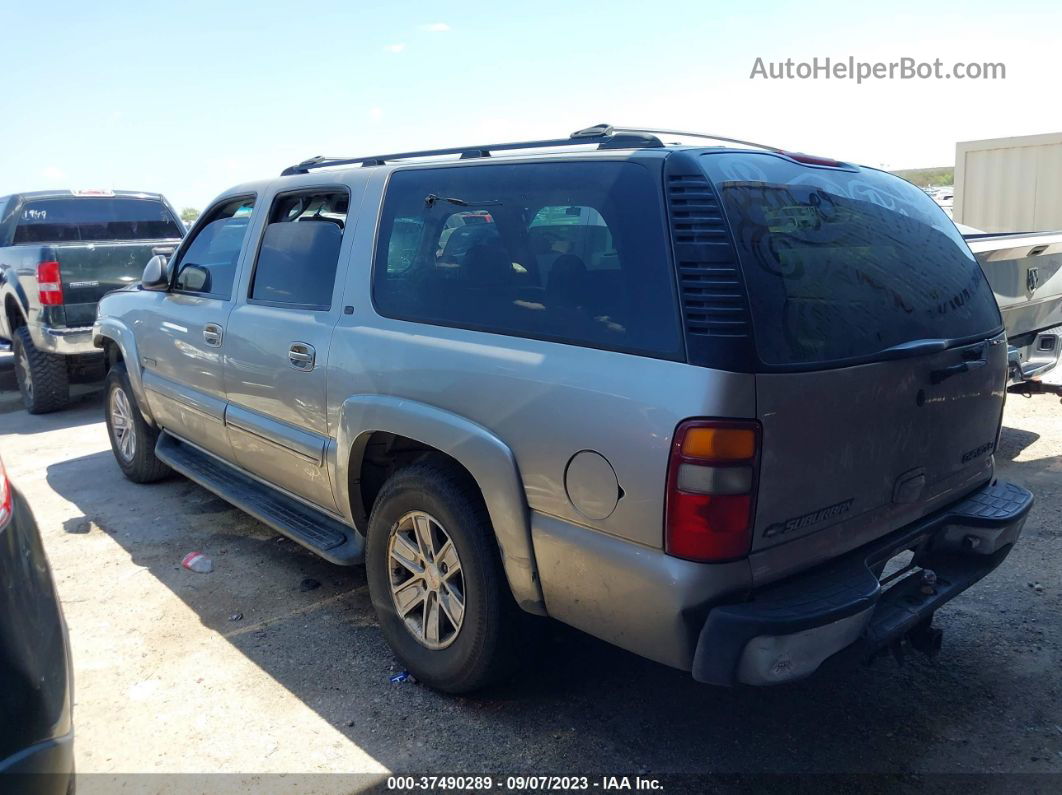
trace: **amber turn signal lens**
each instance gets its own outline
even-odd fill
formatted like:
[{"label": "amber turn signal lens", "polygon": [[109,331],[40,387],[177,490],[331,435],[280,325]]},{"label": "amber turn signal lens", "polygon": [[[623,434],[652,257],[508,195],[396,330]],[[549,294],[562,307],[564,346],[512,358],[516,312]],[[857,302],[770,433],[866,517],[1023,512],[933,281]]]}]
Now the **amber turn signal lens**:
[{"label": "amber turn signal lens", "polygon": [[754,430],[745,428],[707,427],[692,427],[687,430],[683,439],[681,451],[683,456],[720,461],[748,460],[754,458],[756,446],[756,435]]}]

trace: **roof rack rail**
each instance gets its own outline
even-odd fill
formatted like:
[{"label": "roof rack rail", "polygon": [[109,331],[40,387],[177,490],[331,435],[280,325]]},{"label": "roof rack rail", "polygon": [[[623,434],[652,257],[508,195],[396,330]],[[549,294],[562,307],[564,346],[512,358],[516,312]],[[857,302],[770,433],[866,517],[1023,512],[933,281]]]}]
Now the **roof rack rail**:
[{"label": "roof rack rail", "polygon": [[781,148],[749,141],[717,135],[677,130],[645,128],[625,127],[616,126],[611,128],[615,133],[622,133],[626,134],[637,133],[657,135],[678,135],[686,137],[693,137],[743,145],[775,152],[783,152],[788,151]]},{"label": "roof rack rail", "polygon": [[597,144],[599,149],[648,148],[662,147],[663,143],[648,131],[619,129],[605,123],[574,132],[569,138],[492,144],[395,153],[351,158],[316,156],[284,169],[280,176],[309,173],[313,169],[329,167],[354,165],[371,166],[383,165],[390,161],[441,156],[457,154],[463,159],[490,157],[492,152],[500,151],[578,146]]}]

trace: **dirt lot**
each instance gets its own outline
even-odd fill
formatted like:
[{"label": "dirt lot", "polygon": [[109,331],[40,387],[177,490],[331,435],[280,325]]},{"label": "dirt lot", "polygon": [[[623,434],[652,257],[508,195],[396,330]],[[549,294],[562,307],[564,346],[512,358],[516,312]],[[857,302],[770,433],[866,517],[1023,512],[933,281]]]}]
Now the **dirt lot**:
[{"label": "dirt lot", "polygon": [[[482,698],[447,698],[414,684],[390,684],[388,677],[398,669],[375,624],[362,571],[334,568],[180,477],[147,488],[124,481],[108,449],[99,395],[90,393],[65,412],[34,418],[19,410],[8,390],[0,407],[0,449],[11,476],[28,497],[40,524],[69,623],[76,674],[76,759],[80,774],[226,772],[254,776],[271,773],[629,773],[791,773],[1062,772],[1062,620],[1062,407],[1055,398],[1010,396],[998,462],[1000,475],[1031,487],[1038,499],[1019,546],[1000,569],[937,616],[945,632],[945,649],[936,663],[916,659],[901,669],[888,659],[866,669],[769,690],[712,688],[558,625],[523,678]],[[206,576],[182,570],[178,562],[191,549],[212,555],[217,569]],[[305,779],[299,791],[335,788],[327,779]],[[11,390],[10,361],[0,361],[2,386]],[[87,776],[82,791],[103,787],[104,776]],[[307,577],[321,583],[315,590],[300,589]]]}]

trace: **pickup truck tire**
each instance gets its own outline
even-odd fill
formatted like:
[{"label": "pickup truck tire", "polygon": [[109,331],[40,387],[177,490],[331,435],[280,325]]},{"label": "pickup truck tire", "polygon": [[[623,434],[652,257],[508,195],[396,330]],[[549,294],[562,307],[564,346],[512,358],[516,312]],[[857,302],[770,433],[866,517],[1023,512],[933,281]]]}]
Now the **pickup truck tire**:
[{"label": "pickup truck tire", "polygon": [[23,404],[29,414],[41,414],[61,409],[69,403],[69,385],[67,365],[64,357],[40,351],[34,345],[28,327],[22,325],[13,332],[12,345],[16,378]]},{"label": "pickup truck tire", "polygon": [[[447,462],[431,460],[408,465],[394,473],[384,484],[374,504],[368,525],[366,563],[370,594],[384,636],[404,667],[423,683],[449,693],[467,693],[497,681],[513,669],[520,616],[503,571],[494,532],[480,492],[467,473]],[[411,565],[426,572],[420,577],[398,563],[392,554],[403,526],[417,548],[408,544],[402,549],[421,562]],[[412,604],[422,594],[421,604],[400,617],[395,587],[408,594],[407,584],[412,584]],[[418,530],[410,528],[426,517],[430,520],[428,532],[435,549],[425,555]],[[454,632],[455,592],[460,595],[460,626]],[[442,612],[435,634],[426,629],[429,615],[436,617]]]},{"label": "pickup truck tire", "polygon": [[136,403],[124,364],[116,363],[108,372],[105,381],[105,420],[114,456],[125,477],[136,483],[153,483],[166,477],[173,471],[155,456],[155,447],[160,431],[146,422]]}]

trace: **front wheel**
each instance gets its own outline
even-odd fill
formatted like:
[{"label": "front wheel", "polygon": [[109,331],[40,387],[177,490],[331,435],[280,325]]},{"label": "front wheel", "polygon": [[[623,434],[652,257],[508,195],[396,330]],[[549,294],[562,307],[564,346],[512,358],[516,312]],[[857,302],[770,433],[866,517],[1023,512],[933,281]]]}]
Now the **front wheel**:
[{"label": "front wheel", "polygon": [[368,529],[366,564],[370,595],[384,635],[397,657],[421,682],[443,691],[462,694],[492,683],[508,672],[513,662],[519,612],[508,588],[487,510],[475,483],[459,468],[440,462],[423,462],[404,467],[387,480],[374,503]]},{"label": "front wheel", "polygon": [[172,470],[154,455],[159,431],[147,423],[136,404],[124,365],[119,363],[113,366],[108,373],[105,382],[105,418],[113,454],[123,473],[130,480],[137,483],[151,483],[166,477]]}]

